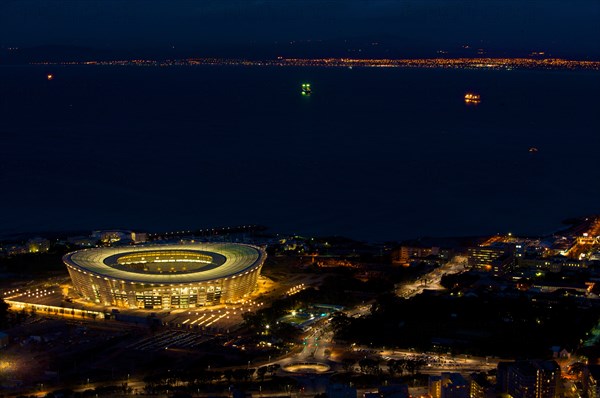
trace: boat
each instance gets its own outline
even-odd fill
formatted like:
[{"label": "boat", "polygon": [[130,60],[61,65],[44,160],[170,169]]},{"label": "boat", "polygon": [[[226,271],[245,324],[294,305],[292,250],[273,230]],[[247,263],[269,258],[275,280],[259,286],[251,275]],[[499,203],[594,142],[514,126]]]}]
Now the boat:
[{"label": "boat", "polygon": [[303,83],[302,86],[302,95],[310,95],[312,92],[311,85],[308,83]]},{"label": "boat", "polygon": [[473,93],[466,93],[464,97],[464,100],[466,104],[478,104],[481,102],[481,98],[479,94]]}]

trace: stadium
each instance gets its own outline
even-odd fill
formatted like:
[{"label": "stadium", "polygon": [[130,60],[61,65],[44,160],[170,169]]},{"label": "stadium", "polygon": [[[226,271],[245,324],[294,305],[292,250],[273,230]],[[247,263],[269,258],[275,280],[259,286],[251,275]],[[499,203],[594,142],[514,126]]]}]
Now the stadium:
[{"label": "stadium", "polygon": [[111,247],[80,250],[63,256],[63,260],[66,265],[76,292],[86,299],[97,304],[130,308],[155,309],[190,308],[236,302],[249,294],[255,289],[266,254],[262,248],[243,244],[221,243],[190,243],[140,246],[136,247]]}]

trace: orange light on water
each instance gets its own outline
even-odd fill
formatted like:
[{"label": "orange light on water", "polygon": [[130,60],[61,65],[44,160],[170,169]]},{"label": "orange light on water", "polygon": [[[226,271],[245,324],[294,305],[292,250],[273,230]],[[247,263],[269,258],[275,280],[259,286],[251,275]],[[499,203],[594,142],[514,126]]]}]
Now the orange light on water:
[{"label": "orange light on water", "polygon": [[471,93],[467,93],[466,95],[465,93],[464,99],[465,103],[470,104],[477,104],[481,102],[481,98],[479,94]]}]

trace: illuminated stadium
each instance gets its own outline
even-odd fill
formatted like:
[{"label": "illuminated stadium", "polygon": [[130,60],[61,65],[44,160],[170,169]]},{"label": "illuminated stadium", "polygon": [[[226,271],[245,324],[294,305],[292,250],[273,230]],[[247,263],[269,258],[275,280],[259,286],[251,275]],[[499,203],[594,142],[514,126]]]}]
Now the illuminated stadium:
[{"label": "illuminated stadium", "polygon": [[82,250],[67,254],[63,257],[75,289],[82,297],[94,303],[110,306],[151,309],[189,308],[236,302],[249,294],[255,289],[261,269],[266,257],[265,251],[258,247],[240,244],[222,243],[193,243],[189,244],[154,245],[133,247],[99,248]]}]

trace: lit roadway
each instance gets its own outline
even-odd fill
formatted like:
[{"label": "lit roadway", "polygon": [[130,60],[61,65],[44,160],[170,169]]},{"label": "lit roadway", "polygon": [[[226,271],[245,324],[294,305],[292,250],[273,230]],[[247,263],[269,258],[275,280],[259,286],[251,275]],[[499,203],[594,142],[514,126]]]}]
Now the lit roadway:
[{"label": "lit roadway", "polygon": [[[496,368],[499,359],[495,358],[476,357],[468,356],[453,357],[449,355],[430,355],[409,350],[376,350],[366,347],[354,347],[355,351],[364,352],[366,357],[375,355],[386,361],[390,359],[423,359],[427,364],[420,369],[420,373],[437,374],[448,371],[467,373],[478,371],[486,371]],[[297,362],[319,362],[328,364],[334,370],[341,368],[341,364],[334,362],[325,352],[331,352],[335,348],[332,343],[333,334],[329,327],[329,319],[315,323],[304,339],[305,344],[300,352],[294,352],[276,362],[283,366],[287,364]],[[442,276],[461,272],[465,270],[466,258],[462,257],[455,257],[451,261],[423,276],[414,282],[403,285],[396,291],[400,296],[407,299],[421,293],[426,289],[445,289],[439,284]],[[349,317],[361,317],[369,314],[372,303],[364,303],[357,306],[343,311]],[[344,346],[337,349],[348,348]]]},{"label": "lit roadway", "polygon": [[401,297],[408,299],[416,295],[420,294],[425,290],[444,290],[440,283],[441,279],[444,275],[460,273],[464,271],[465,269],[467,259],[464,257],[456,256],[447,263],[433,270],[429,273],[420,277],[419,279],[411,283],[406,283],[396,290],[396,294]]},{"label": "lit roadway", "polygon": [[416,353],[415,351],[403,350],[384,350],[380,352],[381,357],[387,359],[422,359],[426,361],[426,365],[419,369],[419,373],[430,374],[438,374],[442,372],[452,371],[462,373],[468,373],[486,371],[496,368],[500,359],[495,357],[476,357],[464,355],[454,356],[443,354],[432,354]]}]

